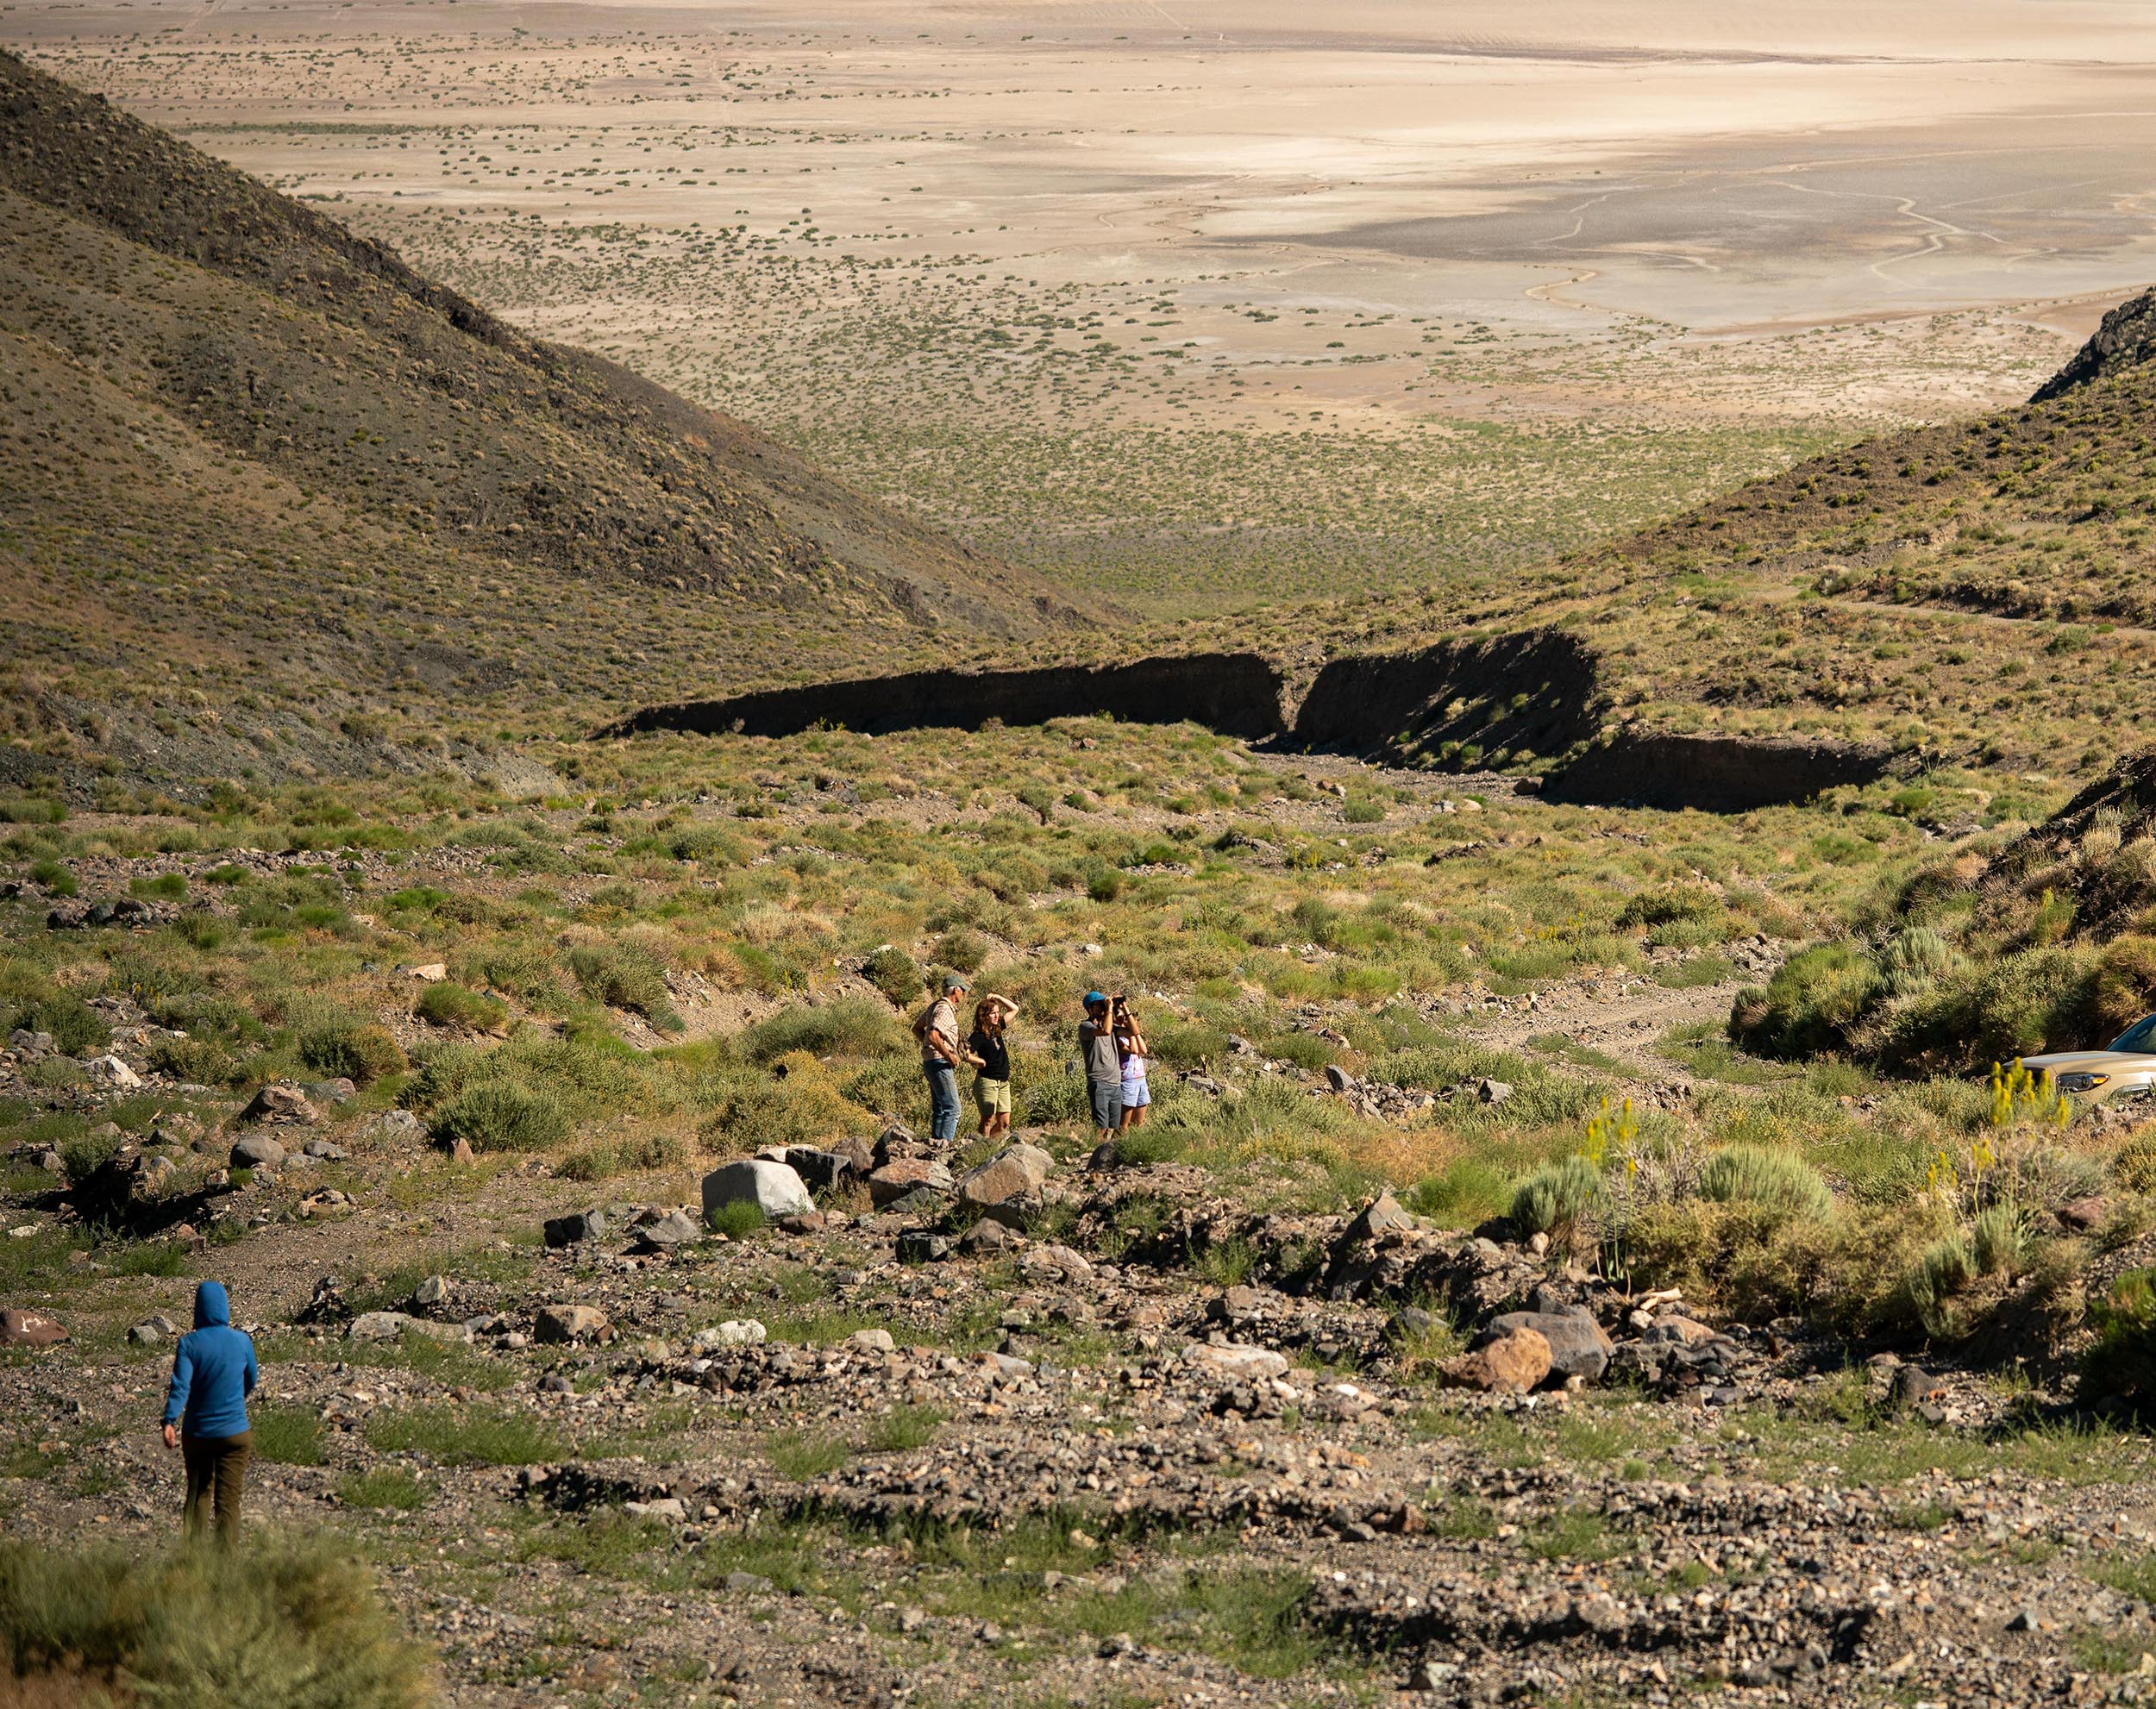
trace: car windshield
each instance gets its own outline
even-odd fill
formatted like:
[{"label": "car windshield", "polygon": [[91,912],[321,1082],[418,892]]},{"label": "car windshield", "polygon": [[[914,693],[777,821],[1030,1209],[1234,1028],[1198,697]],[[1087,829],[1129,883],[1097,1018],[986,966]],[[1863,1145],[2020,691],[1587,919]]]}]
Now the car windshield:
[{"label": "car windshield", "polygon": [[2156,1013],[2138,1022],[2112,1042],[2108,1048],[2112,1052],[2156,1052]]}]

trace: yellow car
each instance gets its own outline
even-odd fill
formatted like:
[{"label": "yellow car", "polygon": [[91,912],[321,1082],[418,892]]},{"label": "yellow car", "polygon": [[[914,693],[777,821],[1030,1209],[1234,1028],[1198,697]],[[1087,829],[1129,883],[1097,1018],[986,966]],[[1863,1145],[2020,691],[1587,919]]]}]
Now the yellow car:
[{"label": "yellow car", "polygon": [[2156,1014],[2140,1019],[2103,1049],[2054,1053],[2022,1058],[2022,1066],[2033,1075],[2050,1072],[2059,1092],[2086,1105],[2156,1097]]}]

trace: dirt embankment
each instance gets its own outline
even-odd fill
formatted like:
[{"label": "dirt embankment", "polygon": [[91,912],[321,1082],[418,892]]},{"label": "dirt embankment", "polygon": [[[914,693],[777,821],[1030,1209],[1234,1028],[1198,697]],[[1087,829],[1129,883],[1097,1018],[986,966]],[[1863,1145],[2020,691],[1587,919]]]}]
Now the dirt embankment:
[{"label": "dirt embankment", "polygon": [[926,726],[970,729],[1106,713],[1131,723],[1194,723],[1252,741],[1447,770],[1563,754],[1570,756],[1545,780],[1545,794],[1566,803],[1733,811],[1805,799],[1828,787],[1876,780],[1893,764],[1890,750],[1822,742],[1631,729],[1596,741],[1607,708],[1597,655],[1575,636],[1545,629],[1395,653],[1353,655],[1328,661],[1293,711],[1282,668],[1255,653],[1221,653],[1153,657],[1112,667],[1068,666],[984,672],[934,671],[833,682],[642,708],[597,733],[602,739],[655,731],[784,736],[828,724],[873,734]]},{"label": "dirt embankment", "polygon": [[1278,737],[1284,730],[1282,673],[1256,654],[1219,654],[1143,659],[1121,667],[1060,667],[977,673],[940,670],[840,681],[641,709],[599,733],[611,737],[655,730],[782,736],[830,724],[873,735],[917,728],[978,729],[987,723],[1037,724],[1058,717],[1109,714],[1130,723],[1197,723],[1229,735],[1256,740]]}]

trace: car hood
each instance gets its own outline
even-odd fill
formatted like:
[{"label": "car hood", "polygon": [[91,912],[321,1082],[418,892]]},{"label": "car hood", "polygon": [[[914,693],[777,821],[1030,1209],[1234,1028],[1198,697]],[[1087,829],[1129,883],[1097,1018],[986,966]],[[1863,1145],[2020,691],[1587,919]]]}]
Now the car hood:
[{"label": "car hood", "polygon": [[2044,1055],[2021,1058],[2022,1067],[2033,1073],[2051,1072],[2054,1076],[2072,1072],[2095,1072],[2114,1076],[2128,1073],[2156,1071],[2156,1054],[2093,1050]]}]

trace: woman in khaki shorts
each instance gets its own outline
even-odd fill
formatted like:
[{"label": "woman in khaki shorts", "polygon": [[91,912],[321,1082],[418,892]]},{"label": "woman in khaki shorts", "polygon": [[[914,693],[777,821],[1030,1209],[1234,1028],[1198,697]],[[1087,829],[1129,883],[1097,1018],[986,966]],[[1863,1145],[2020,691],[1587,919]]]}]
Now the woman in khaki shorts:
[{"label": "woman in khaki shorts", "polygon": [[1012,1112],[1010,1058],[1006,1030],[1009,1016],[1017,1011],[1010,999],[992,993],[983,998],[976,1007],[974,1027],[965,1044],[969,1056],[979,1071],[975,1087],[982,1137],[998,1137],[1010,1131]]}]

